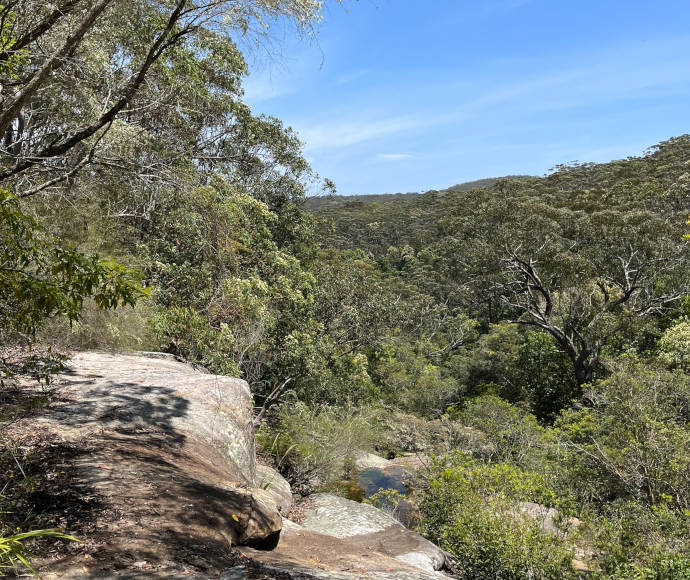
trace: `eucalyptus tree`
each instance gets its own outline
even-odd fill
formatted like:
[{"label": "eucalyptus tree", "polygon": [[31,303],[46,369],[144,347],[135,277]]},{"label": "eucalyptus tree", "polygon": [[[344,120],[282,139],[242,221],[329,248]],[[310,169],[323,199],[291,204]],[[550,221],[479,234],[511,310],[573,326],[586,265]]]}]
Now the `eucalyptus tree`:
[{"label": "eucalyptus tree", "polygon": [[[2,33],[0,61],[7,65],[0,73],[0,134],[2,138],[0,181],[11,186],[18,199],[27,197],[66,182],[88,166],[124,161],[112,151],[124,131],[135,142],[148,136],[153,122],[158,121],[155,137],[175,139],[176,146],[168,157],[185,155],[201,167],[218,162],[250,163],[228,144],[228,138],[238,128],[227,120],[232,111],[240,118],[249,114],[247,110],[230,111],[229,95],[235,97],[241,92],[239,80],[247,70],[233,40],[240,36],[251,40],[267,34],[268,24],[285,17],[305,31],[317,20],[321,4],[315,0],[163,0],[159,1],[141,0],[62,0],[53,4],[31,0],[17,0],[0,6]],[[124,163],[119,169],[141,170]],[[188,137],[179,142],[180,130]],[[155,165],[142,168],[151,173]]]},{"label": "eucalyptus tree", "polygon": [[[51,232],[77,243],[75,223],[99,222],[101,215],[117,221],[117,232],[131,232],[135,243],[163,222],[158,217],[196,189],[218,180],[231,184],[218,190],[249,191],[277,212],[271,223],[276,237],[290,242],[291,216],[285,202],[301,194],[309,173],[298,138],[274,118],[255,117],[242,101],[241,83],[248,70],[235,40],[265,46],[272,25],[291,23],[301,32],[310,33],[319,18],[321,3],[315,0],[13,0],[0,4],[0,173],[2,237],[6,251],[0,264],[0,290],[6,318],[17,317],[27,307],[37,307],[31,285],[40,284],[53,290],[48,301],[77,293],[67,308],[37,308],[38,318],[65,311],[76,317],[83,296],[107,296],[98,303],[131,302],[139,291],[132,275],[117,265],[84,255],[51,236]],[[84,207],[81,222],[58,218]],[[73,277],[88,263],[92,267],[78,284]],[[68,272],[66,286],[55,273]]]},{"label": "eucalyptus tree", "polygon": [[505,268],[497,285],[503,301],[516,312],[515,323],[535,327],[551,335],[571,360],[576,380],[580,386],[591,382],[604,349],[615,338],[633,328],[645,317],[663,314],[678,306],[681,300],[690,290],[690,279],[688,275],[688,244],[682,241],[678,228],[671,220],[647,211],[631,211],[602,210],[589,214],[578,212],[569,213],[567,220],[560,228],[547,231],[534,231],[531,244],[523,241],[505,242],[502,259]]}]

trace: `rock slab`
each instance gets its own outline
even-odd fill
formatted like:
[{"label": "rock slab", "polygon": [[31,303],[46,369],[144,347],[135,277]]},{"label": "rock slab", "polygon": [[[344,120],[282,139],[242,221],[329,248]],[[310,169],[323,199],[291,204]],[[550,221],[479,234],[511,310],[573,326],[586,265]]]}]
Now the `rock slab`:
[{"label": "rock slab", "polygon": [[116,355],[94,352],[84,352],[75,355],[60,378],[64,384],[60,394],[67,400],[51,408],[50,421],[60,423],[64,433],[82,434],[96,428],[112,430],[155,428],[169,431],[198,453],[203,452],[204,458],[222,467],[235,482],[253,485],[255,477],[255,448],[253,426],[253,402],[248,384],[243,380],[208,374],[178,360],[148,355]]},{"label": "rock slab", "polygon": [[[88,533],[90,577],[107,577],[114,565],[118,568],[117,577],[144,577],[152,573],[173,578],[181,571],[190,570],[215,577],[229,560],[231,546],[246,545],[264,549],[276,546],[283,523],[275,502],[266,497],[255,487],[256,475],[251,394],[246,381],[212,375],[170,358],[85,352],[76,354],[58,382],[57,399],[40,418],[32,418],[32,425],[77,450],[66,467],[73,486],[98,507]],[[84,566],[77,556],[75,561],[68,559],[49,569],[60,577],[71,577],[71,566]]]},{"label": "rock slab", "polygon": [[307,530],[341,539],[357,538],[362,542],[370,545],[380,552],[428,572],[438,571],[444,566],[446,559],[444,552],[432,543],[401,525],[398,521],[388,514],[369,504],[358,503],[344,498],[327,494],[316,494],[309,497],[311,507],[305,511],[301,525]]}]

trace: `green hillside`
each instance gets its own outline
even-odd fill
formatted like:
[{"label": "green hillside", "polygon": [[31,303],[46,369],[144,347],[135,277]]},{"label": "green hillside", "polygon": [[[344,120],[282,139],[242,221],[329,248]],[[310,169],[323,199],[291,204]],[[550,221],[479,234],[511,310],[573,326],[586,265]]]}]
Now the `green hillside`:
[{"label": "green hillside", "polygon": [[[408,193],[373,194],[341,196],[337,195],[311,196],[306,199],[304,203],[304,208],[311,211],[317,211],[346,204],[360,202],[364,203],[377,202],[384,202],[396,200],[409,199],[423,194],[419,192],[410,192]],[[467,191],[473,189],[491,187],[498,181],[502,179],[522,179],[529,178],[529,176],[506,176],[498,178],[487,178],[465,182],[451,186],[437,193],[445,191]]]},{"label": "green hillside", "polygon": [[[287,478],[297,496],[323,491],[363,499],[355,480],[358,459],[372,451],[383,457],[415,456],[421,466],[409,483],[416,506],[409,524],[452,555],[450,572],[464,579],[583,578],[582,568],[605,580],[690,580],[690,134],[669,138],[640,156],[615,161],[562,166],[542,178],[519,175],[479,180],[425,193],[306,198],[317,180],[299,136],[277,118],[253,112],[242,88],[249,69],[237,38],[270,47],[274,22],[287,23],[308,36],[319,22],[322,4],[312,0],[176,2],[67,0],[50,4],[23,0],[0,5],[0,414],[0,568],[28,563],[24,544],[39,534],[62,538],[76,520],[50,519],[44,509],[58,490],[82,501],[78,482],[22,469],[30,445],[50,456],[53,442],[40,439],[37,415],[63,401],[54,375],[79,350],[166,352],[217,374],[241,378],[251,387],[258,452]],[[373,502],[396,509],[401,498],[385,488]],[[528,510],[547,510],[555,524],[546,530]],[[26,437],[13,441],[8,430],[22,420]],[[89,542],[68,549],[86,557]],[[52,555],[56,544],[36,544]]]}]

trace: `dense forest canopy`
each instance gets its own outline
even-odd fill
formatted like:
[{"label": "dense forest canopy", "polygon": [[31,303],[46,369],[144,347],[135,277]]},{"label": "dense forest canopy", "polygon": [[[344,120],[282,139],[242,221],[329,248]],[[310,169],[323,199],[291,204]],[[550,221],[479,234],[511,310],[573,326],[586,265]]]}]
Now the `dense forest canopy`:
[{"label": "dense forest canopy", "polygon": [[[305,199],[316,178],[305,159],[299,137],[275,118],[255,114],[243,100],[244,58],[233,38],[262,42],[269,22],[288,22],[306,34],[317,23],[321,3],[310,0],[189,1],[61,0],[55,3],[19,0],[0,4],[0,342],[3,352],[51,345],[56,352],[82,348],[159,350],[179,355],[216,373],[242,377],[251,385],[258,408],[259,439],[300,492],[335,485],[356,445],[374,447],[382,454],[415,451],[437,454],[421,487],[421,530],[459,558],[469,578],[574,577],[569,540],[549,536],[511,517],[518,502],[537,501],[584,520],[579,545],[587,545],[592,568],[606,578],[687,578],[690,570],[690,381],[690,286],[687,221],[690,210],[690,135],[662,141],[643,155],[609,163],[560,166],[544,177],[516,176],[482,180],[422,194]],[[3,355],[1,369],[8,384],[20,368],[14,358]],[[18,487],[3,487],[10,499]]]}]

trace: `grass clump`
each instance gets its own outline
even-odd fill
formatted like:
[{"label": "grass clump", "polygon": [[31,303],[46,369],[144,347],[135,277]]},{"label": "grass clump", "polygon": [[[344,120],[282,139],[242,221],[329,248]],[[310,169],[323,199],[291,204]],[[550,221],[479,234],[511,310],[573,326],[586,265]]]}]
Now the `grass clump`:
[{"label": "grass clump", "polygon": [[332,487],[352,470],[357,453],[371,449],[377,435],[372,412],[358,409],[344,409],[326,405],[312,406],[300,402],[283,405],[275,412],[268,426],[262,426],[257,433],[257,442],[260,452],[272,456],[277,467],[288,480],[296,491],[307,494],[316,489],[326,489]]},{"label": "grass clump", "polygon": [[38,573],[31,562],[32,554],[26,545],[27,542],[40,538],[50,538],[67,540],[72,541],[80,541],[76,538],[53,529],[43,529],[9,535],[0,535],[0,570],[6,570],[11,569],[17,572],[22,565],[29,569],[37,577]]}]

